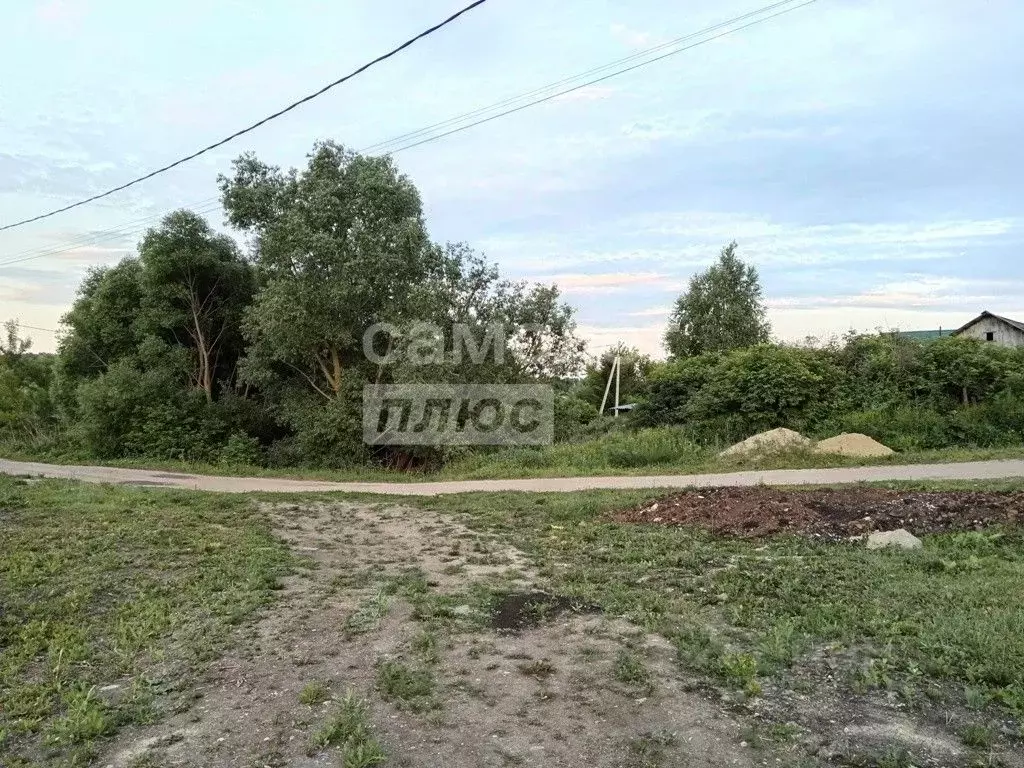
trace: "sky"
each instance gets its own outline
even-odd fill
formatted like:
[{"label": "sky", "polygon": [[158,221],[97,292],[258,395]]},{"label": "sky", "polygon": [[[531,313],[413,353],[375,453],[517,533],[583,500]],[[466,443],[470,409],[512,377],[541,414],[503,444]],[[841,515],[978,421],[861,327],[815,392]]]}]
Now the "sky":
[{"label": "sky", "polygon": [[[1024,5],[1017,0],[818,0],[806,7],[537,106],[395,155],[396,163],[419,187],[434,240],[467,242],[499,264],[505,276],[558,284],[578,313],[580,332],[596,348],[622,341],[659,357],[668,311],[693,274],[707,267],[726,243],[736,239],[741,257],[758,267],[775,336],[787,341],[829,337],[849,330],[954,328],[985,310],[1024,320],[1024,93],[1019,78],[1024,69]],[[31,216],[115,186],[231,133],[355,68],[462,7],[460,0],[263,0],[186,0],[164,5],[109,0],[0,0],[0,194],[0,225]],[[0,234],[0,319],[18,318],[24,326],[57,330],[87,269],[130,255],[145,229],[176,208],[198,209],[221,227],[215,178],[244,150],[281,167],[301,166],[315,140],[331,138],[357,150],[529,91],[758,9],[770,0],[491,0],[456,23],[313,102],[195,161],[105,200]],[[35,350],[54,350],[55,333],[29,328]]]}]

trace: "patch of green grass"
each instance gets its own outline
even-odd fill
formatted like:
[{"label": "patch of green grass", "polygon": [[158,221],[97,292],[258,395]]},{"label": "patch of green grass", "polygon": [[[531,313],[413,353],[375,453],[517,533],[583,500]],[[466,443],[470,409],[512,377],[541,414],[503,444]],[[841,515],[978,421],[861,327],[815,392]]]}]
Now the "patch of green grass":
[{"label": "patch of green grass", "polygon": [[[598,606],[675,641],[681,662],[752,695],[759,691],[758,678],[804,661],[809,651],[829,647],[853,649],[841,663],[863,666],[864,685],[885,687],[912,696],[938,683],[956,699],[967,685],[1018,717],[1024,710],[1024,613],[1005,596],[1024,593],[1024,532],[1020,528],[927,536],[923,550],[873,550],[788,536],[757,541],[715,537],[699,529],[611,523],[606,513],[652,499],[656,492],[594,491],[569,494],[478,494],[407,500],[412,503],[457,513],[472,528],[506,537],[530,554],[553,590]],[[897,487],[1021,489],[1021,481],[1010,482],[901,484]],[[866,658],[861,649],[873,651],[874,658]]]},{"label": "patch of green grass", "polygon": [[768,745],[783,745],[793,743],[800,734],[800,728],[790,723],[771,723],[766,725],[755,724],[745,729],[741,738],[750,746],[757,749],[761,749]]},{"label": "patch of green grass", "polygon": [[370,632],[376,628],[387,613],[390,605],[390,600],[387,593],[382,589],[360,603],[354,612],[346,619],[343,629],[345,636],[349,638]]},{"label": "patch of green grass", "polygon": [[652,678],[651,673],[642,655],[635,651],[622,647],[618,652],[614,661],[613,672],[615,679],[622,683],[646,689],[650,689]]},{"label": "patch of green grass", "polygon": [[[52,481],[30,483],[0,476],[0,708],[0,732],[7,763],[49,760],[73,766],[87,764],[100,741],[126,724],[153,722],[164,703],[146,673],[158,664],[174,668],[176,689],[183,689],[198,668],[224,650],[234,627],[270,600],[279,579],[294,563],[283,545],[272,537],[267,521],[244,498],[186,492],[104,487]],[[116,684],[118,696],[102,690]]]},{"label": "patch of green grass", "polygon": [[548,446],[472,451],[437,472],[403,472],[373,467],[356,467],[336,469],[195,463],[153,458],[143,459],[104,460],[68,453],[31,453],[16,445],[0,445],[0,450],[9,459],[151,469],[223,476],[277,477],[356,482],[422,482],[439,480],[612,475],[684,474],[792,468],[813,468],[918,463],[960,462],[1023,457],[1024,446],[997,448],[954,448],[905,452],[886,457],[848,457],[815,453],[805,449],[770,455],[719,457],[718,453],[725,445],[698,446],[688,439],[684,429],[677,427],[660,427],[633,431],[616,431],[580,442],[559,443]]},{"label": "patch of green grass", "polygon": [[964,727],[960,732],[960,739],[965,746],[982,749],[986,749],[992,746],[994,739],[994,734],[992,729],[985,725],[977,723],[971,723]]},{"label": "patch of green grass", "polygon": [[438,663],[440,659],[440,641],[436,632],[429,629],[425,629],[414,637],[411,643],[412,650],[420,659],[423,663],[431,665]]},{"label": "patch of green grass", "polygon": [[432,670],[426,667],[409,665],[397,660],[385,660],[378,665],[376,676],[376,688],[384,700],[393,702],[401,708],[405,708],[416,712],[421,712],[436,708],[437,704],[434,698],[436,683]]},{"label": "patch of green grass", "polygon": [[326,682],[317,680],[309,682],[303,687],[298,696],[299,702],[307,706],[313,707],[330,699],[331,695],[330,687]]},{"label": "patch of green grass", "polygon": [[374,736],[368,720],[368,710],[365,702],[348,692],[328,719],[312,738],[310,749],[311,755],[329,747],[337,747],[341,754],[341,763],[344,768],[366,768],[382,764],[386,761],[386,755]]}]

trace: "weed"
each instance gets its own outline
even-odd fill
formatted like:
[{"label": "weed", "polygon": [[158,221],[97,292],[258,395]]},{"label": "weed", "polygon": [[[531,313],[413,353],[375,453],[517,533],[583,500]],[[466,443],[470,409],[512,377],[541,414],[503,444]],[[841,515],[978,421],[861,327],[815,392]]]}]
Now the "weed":
[{"label": "weed", "polygon": [[332,746],[340,748],[343,768],[366,768],[384,763],[386,759],[386,755],[372,734],[368,721],[367,707],[365,702],[348,693],[342,700],[336,710],[312,738],[310,752],[311,756],[318,751]]},{"label": "weed", "polygon": [[614,663],[613,672],[615,679],[622,683],[648,689],[652,686],[652,676],[643,657],[638,653],[626,648],[621,648],[618,652]]},{"label": "weed", "polygon": [[664,764],[667,749],[675,745],[677,739],[675,733],[666,731],[644,732],[629,742],[630,757],[627,763],[627,768],[657,768]]},{"label": "weed", "polygon": [[959,734],[962,743],[967,746],[977,748],[990,748],[994,740],[994,735],[991,727],[976,723],[971,723],[964,727]]},{"label": "weed", "polygon": [[397,660],[388,660],[380,663],[377,668],[376,681],[377,689],[385,700],[394,702],[400,707],[416,711],[426,711],[437,706],[433,698],[435,687],[435,680],[432,672],[427,668],[409,666]]},{"label": "weed", "polygon": [[969,709],[976,710],[980,710],[985,708],[989,704],[991,697],[987,691],[982,688],[975,686],[965,686],[964,691],[965,704]]},{"label": "weed", "polygon": [[907,749],[893,748],[889,748],[878,758],[877,763],[878,768],[913,768],[915,762],[912,754]]},{"label": "weed", "polygon": [[806,639],[796,628],[795,622],[788,620],[784,620],[770,628],[760,641],[759,648],[761,660],[766,663],[768,667],[788,667],[793,663],[806,646]]},{"label": "weed", "polygon": [[518,667],[519,671],[524,675],[536,678],[541,681],[545,680],[551,676],[557,671],[555,666],[546,658],[544,659],[521,663]]},{"label": "weed", "polygon": [[412,650],[420,659],[423,663],[432,665],[437,663],[440,659],[439,640],[438,635],[433,631],[429,629],[425,629],[414,637],[411,643]]},{"label": "weed", "polygon": [[390,601],[386,592],[382,588],[369,598],[360,603],[356,610],[346,619],[343,630],[346,637],[351,637],[369,632],[376,628],[387,613]]},{"label": "weed", "polygon": [[320,681],[311,681],[303,687],[298,696],[299,702],[307,706],[313,707],[330,699],[331,695],[331,691],[329,686],[326,682]]},{"label": "weed", "polygon": [[726,679],[740,686],[746,686],[755,680],[758,670],[758,661],[751,653],[725,653],[720,657],[721,670]]}]

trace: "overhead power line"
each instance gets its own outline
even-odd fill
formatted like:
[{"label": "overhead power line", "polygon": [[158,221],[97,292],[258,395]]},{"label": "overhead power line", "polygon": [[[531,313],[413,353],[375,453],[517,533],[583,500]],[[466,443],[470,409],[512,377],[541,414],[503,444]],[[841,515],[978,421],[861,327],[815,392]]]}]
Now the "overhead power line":
[{"label": "overhead power line", "polygon": [[21,328],[56,334],[60,333],[60,331],[55,329],[51,329],[22,324],[18,322],[18,328],[21,329]]},{"label": "overhead power line", "polygon": [[[817,0],[783,0],[652,47],[634,54],[565,78],[522,94],[456,116],[429,126],[382,141],[359,150],[363,154],[387,148],[382,154],[389,155],[426,144],[543,103],[657,62],[715,40],[813,4]],[[85,241],[40,252],[31,250],[16,254],[11,260],[0,262],[0,267],[47,256],[56,255],[92,245],[114,237],[126,237],[139,230],[128,225],[127,230],[98,233]],[[210,198],[192,206],[197,212],[206,213],[219,208],[218,198]],[[149,217],[150,222],[156,222],[166,214]],[[437,133],[438,128],[448,129]],[[748,22],[736,27],[739,22]]]},{"label": "overhead power line", "polygon": [[[133,221],[123,223],[113,229],[99,231],[78,240],[51,247],[29,249],[12,255],[10,259],[0,263],[0,268],[40,258],[58,255],[100,245],[135,235],[163,219],[168,214],[164,213],[143,217]],[[216,211],[220,206],[219,198],[215,197],[206,199],[188,207],[196,213],[203,215]]]},{"label": "overhead power line", "polygon": [[324,86],[318,90],[292,103],[272,114],[220,140],[206,146],[195,152],[128,182],[87,198],[51,211],[10,224],[0,226],[0,232],[53,216],[111,195],[147,180],[174,168],[228,143],[320,96],[339,85],[353,78],[372,67],[390,58],[424,38],[436,32],[488,0],[476,0],[464,8],[384,54],[361,66],[352,72]]},{"label": "overhead power line", "polygon": [[[406,144],[388,154],[420,146],[520,111],[611,79],[729,35],[757,25],[812,4],[818,0],[806,0],[798,4],[739,26],[732,27],[718,33],[652,58],[587,81],[497,113],[476,121],[415,142]],[[715,28],[731,23],[725,22]]]},{"label": "overhead power line", "polygon": [[783,0],[722,22],[645,49],[630,55],[539,87],[535,89],[427,126],[421,129],[400,135],[359,150],[364,153],[385,150],[394,145],[400,145],[404,142],[417,139],[438,129],[443,129],[465,121],[545,94],[551,91],[593,76],[639,60],[728,26],[765,14],[782,7],[794,5],[798,0]]}]

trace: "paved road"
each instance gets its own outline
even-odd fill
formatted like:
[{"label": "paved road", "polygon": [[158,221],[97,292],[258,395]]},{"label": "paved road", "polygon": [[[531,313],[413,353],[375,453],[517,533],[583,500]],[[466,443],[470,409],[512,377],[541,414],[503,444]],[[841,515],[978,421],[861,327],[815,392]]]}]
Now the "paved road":
[{"label": "paved road", "polygon": [[515,479],[402,483],[382,482],[334,482],[262,477],[232,477],[171,473],[152,470],[18,462],[0,459],[0,473],[81,480],[86,482],[168,487],[232,493],[263,492],[299,493],[306,492],[355,492],[377,494],[429,496],[465,492],[493,491],[570,492],[593,489],[626,489],[769,485],[845,484],[869,481],[907,480],[955,480],[1024,478],[1024,459],[938,464],[894,465],[848,468],[750,471],[718,474]]}]

